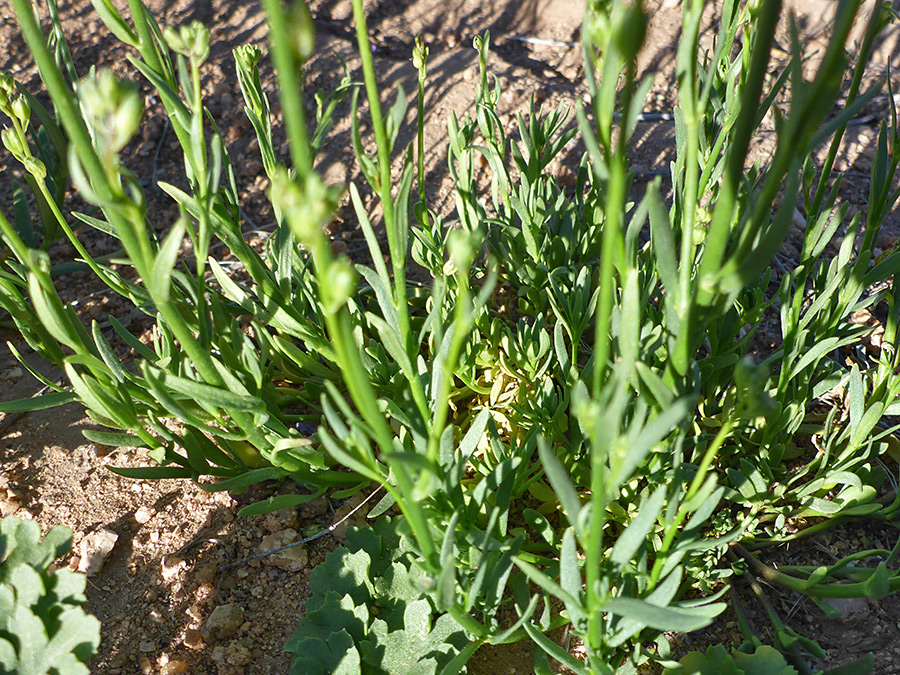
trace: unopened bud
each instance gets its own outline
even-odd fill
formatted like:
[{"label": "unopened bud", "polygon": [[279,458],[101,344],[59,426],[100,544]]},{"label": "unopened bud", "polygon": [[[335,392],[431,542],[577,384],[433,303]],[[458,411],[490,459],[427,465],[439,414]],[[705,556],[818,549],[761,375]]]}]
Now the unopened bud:
[{"label": "unopened bud", "polygon": [[416,37],[412,60],[414,67],[424,76],[426,73],[427,65],[427,61],[429,54],[429,48],[426,46],[422,37]]},{"label": "unopened bud", "polygon": [[288,20],[289,30],[291,31],[292,43],[298,61],[302,64],[309,60],[315,49],[315,24],[305,0],[298,0],[290,7]]},{"label": "unopened bud", "polygon": [[30,105],[27,100],[23,95],[19,94],[12,99],[10,106],[12,114],[27,128],[30,120],[31,110]]},{"label": "unopened bud", "polygon": [[10,102],[17,94],[14,80],[11,74],[7,71],[0,71],[0,108],[5,111]]},{"label": "unopened bud", "polygon": [[164,39],[169,47],[175,52],[190,59],[198,64],[204,62],[209,55],[209,29],[198,21],[194,21],[187,25],[180,26],[178,30],[170,26],[166,27],[163,32]]},{"label": "unopened bud", "polygon": [[312,173],[305,177],[291,178],[286,169],[282,168],[274,174],[270,194],[273,204],[281,209],[287,222],[295,236],[305,245],[311,248],[319,244],[323,235],[323,227],[331,218],[336,209],[340,196],[340,188],[326,187],[317,174]]},{"label": "unopened bud", "polygon": [[20,161],[28,154],[28,147],[15,129],[7,127],[0,131],[0,137],[4,146]]},{"label": "unopened bud", "polygon": [[27,155],[21,160],[26,170],[30,174],[38,181],[42,181],[46,178],[47,172],[45,164],[39,159],[31,155]]},{"label": "unopened bud", "polygon": [[472,233],[461,229],[457,229],[452,231],[448,237],[447,248],[449,259],[444,267],[445,274],[455,274],[459,273],[468,274],[470,268],[478,251],[478,245]]},{"label": "unopened bud", "polygon": [[333,313],[339,311],[347,302],[354,293],[357,287],[357,273],[344,257],[334,260],[327,268],[325,283],[329,286],[326,295],[327,301],[326,310]]},{"label": "unopened bud", "polygon": [[234,52],[235,58],[239,61],[249,70],[257,65],[261,57],[261,50],[257,45],[245,44],[235,48]]},{"label": "unopened bud", "polygon": [[96,146],[104,154],[116,154],[125,147],[139,126],[143,110],[143,105],[136,83],[119,80],[109,69],[104,69],[82,79],[78,84],[77,91],[85,121],[90,130]]}]

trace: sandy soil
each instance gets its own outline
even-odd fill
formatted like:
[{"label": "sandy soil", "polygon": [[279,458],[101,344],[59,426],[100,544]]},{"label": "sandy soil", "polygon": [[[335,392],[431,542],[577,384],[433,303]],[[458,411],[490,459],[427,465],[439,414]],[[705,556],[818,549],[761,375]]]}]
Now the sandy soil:
[{"label": "sandy soil", "polygon": [[[80,432],[91,425],[77,405],[0,420],[0,511],[38,520],[44,529],[61,523],[75,530],[75,552],[62,563],[77,566],[84,546],[103,529],[118,535],[111,556],[88,584],[89,610],[103,622],[103,640],[91,672],[113,675],[193,673],[283,675],[290,663],[282,648],[303,610],[309,572],[341,538],[330,535],[286,555],[225,569],[226,565],[327,527],[348,511],[351,505],[322,499],[295,510],[263,517],[236,518],[237,507],[291,486],[279,486],[236,497],[207,493],[189,482],[129,480],[117,477],[104,467],[148,463],[139,453],[87,443]],[[377,70],[384,84],[402,84],[413,101],[415,74],[410,59],[414,37],[421,34],[432,49],[426,98],[429,191],[431,202],[448,211],[445,139],[447,117],[470,109],[478,62],[470,40],[489,29],[494,47],[491,65],[503,85],[502,113],[525,112],[531,97],[546,106],[574,102],[585,95],[578,39],[582,4],[577,0],[464,0],[454,3],[437,0],[367,2]],[[162,23],[176,25],[197,19],[212,27],[212,54],[204,73],[209,108],[223,131],[244,192],[243,206],[256,238],[271,230],[271,216],[264,205],[265,176],[245,117],[230,51],[240,43],[263,43],[267,30],[259,4],[232,0],[155,0],[148,5]],[[849,624],[828,621],[809,604],[796,608],[797,630],[822,641],[833,660],[848,655],[847,634],[863,649],[876,649],[880,673],[891,673],[899,639],[900,606],[892,598],[878,605],[862,604],[848,609]],[[308,66],[310,91],[335,87],[341,76],[339,56],[357,73],[348,0],[312,1],[319,51]],[[674,58],[680,9],[676,2],[653,0],[650,40],[640,66],[656,75],[646,112],[667,112],[674,106]],[[81,75],[94,65],[110,65],[125,76],[136,77],[125,60],[126,50],[112,40],[86,0],[61,3],[63,23]],[[180,156],[159,102],[148,96],[145,123],[126,154],[126,164],[141,180],[179,180]],[[868,184],[855,173],[868,171],[878,121],[853,127],[839,169],[849,172],[843,194],[857,209],[864,206]],[[634,153],[639,182],[660,174],[674,155],[674,129],[669,121],[641,124]],[[89,318],[101,320],[111,314],[141,327],[116,298],[108,296],[82,272],[60,279],[61,290]],[[357,179],[349,137],[349,104],[343,104],[319,167],[332,183]],[[40,89],[10,10],[0,15],[0,65],[36,93]],[[529,645],[476,654],[470,672],[531,673]],[[4,401],[32,395],[40,389],[4,347],[0,360]],[[825,0],[795,1],[810,46],[822,46],[830,3]],[[11,213],[11,177],[22,176],[8,157],[0,155],[0,208]],[[148,197],[158,228],[169,226],[177,214],[171,203],[150,187]],[[359,244],[359,234],[349,214],[333,228],[332,237],[348,249]],[[736,632],[733,617],[728,614],[698,640],[732,640]],[[230,625],[211,631],[208,621],[215,608],[232,605]],[[866,545],[858,531],[838,532],[826,544],[844,540],[849,550]],[[563,176],[584,150],[573,143],[556,169]],[[879,46],[879,61],[898,60],[895,35]],[[113,243],[85,232],[90,252],[108,253]],[[59,244],[50,251],[59,260],[73,254],[71,245]],[[898,238],[895,216],[882,243],[885,248]],[[864,535],[891,548],[888,531]],[[263,63],[264,86],[274,93],[270,67]],[[759,137],[759,152],[764,153],[772,140]],[[550,44],[524,43],[520,38],[541,38]]]}]

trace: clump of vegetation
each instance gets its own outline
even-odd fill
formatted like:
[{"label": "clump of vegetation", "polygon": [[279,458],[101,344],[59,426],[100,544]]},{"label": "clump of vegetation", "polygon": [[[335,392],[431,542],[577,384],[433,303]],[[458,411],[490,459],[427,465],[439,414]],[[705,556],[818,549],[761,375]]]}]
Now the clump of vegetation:
[{"label": "clump of vegetation", "polygon": [[10,516],[0,519],[0,673],[12,675],[87,675],[90,671],[85,664],[95,653],[100,641],[100,622],[83,610],[86,577],[63,568],[51,573],[50,564],[71,550],[72,532],[65,527],[54,527],[41,540],[41,531],[36,523]]},{"label": "clump of vegetation", "polygon": [[[28,0],[12,4],[54,106],[74,187],[95,212],[69,215],[118,239],[124,251],[116,268],[90,257],[51,198],[44,198],[45,231],[62,230],[97,278],[153,320],[153,342],[143,343],[112,317],[115,345],[94,322],[89,331],[54,289],[50,259],[1,216],[0,230],[10,253],[0,280],[0,302],[33,350],[64,369],[70,384],[60,387],[27,365],[54,393],[1,407],[21,410],[78,400],[107,432],[85,432],[95,442],[148,448],[158,467],[114,469],[125,476],[225,479],[207,489],[228,489],[286,476],[313,492],[346,495],[380,484],[387,494],[369,516],[393,512],[390,547],[371,534],[330,558],[321,572],[343,581],[314,600],[291,648],[300,673],[316,658],[323,668],[458,673],[478,646],[527,639],[536,643],[535,672],[549,672],[548,655],[577,673],[626,673],[650,659],[667,661],[664,632],[703,628],[722,612],[729,585],[751,572],[815,599],[853,595],[881,598],[900,587],[893,551],[863,551],[830,566],[769,569],[763,560],[766,546],[801,536],[800,521],[820,530],[853,517],[897,518],[900,497],[883,495],[894,429],[883,426],[900,393],[896,283],[900,251],[874,255],[878,230],[900,195],[893,185],[900,156],[896,110],[880,125],[867,212],[852,215],[839,199],[840,177],[833,169],[846,125],[877,93],[860,85],[876,37],[895,16],[887,3],[873,8],[855,62],[848,64],[846,46],[861,3],[838,1],[828,48],[810,76],[793,22],[776,0],[724,0],[712,48],[700,48],[702,1],[686,1],[677,61],[676,158],[667,177],[637,191],[627,153],[651,81],[635,75],[648,17],[640,2],[589,0],[582,35],[590,105],[547,112],[532,106],[512,134],[497,109],[501,86],[489,69],[489,35],[474,40],[481,61],[473,114],[448,120],[450,172],[455,186],[455,222],[431,209],[426,197],[422,132],[428,49],[419,41],[412,56],[419,73],[417,141],[404,148],[399,141],[409,101],[400,86],[386,110],[381,104],[361,0],[352,2],[363,69],[317,100],[315,120],[307,120],[302,97],[304,65],[313,51],[314,31],[306,4],[264,0],[291,161],[277,161],[268,96],[260,87],[258,46],[235,49],[237,73],[271,187],[274,232],[262,254],[243,239],[238,186],[225,143],[204,106],[200,85],[210,34],[201,24],[161,29],[139,0],[129,0],[130,19],[105,0],[93,3],[108,27],[130,50],[129,61],[161,99],[184,155],[185,188],[160,182],[181,214],[160,239],[139,183],[118,158],[142,121],[137,86],[102,70],[77,79],[54,14],[52,52]],[[314,167],[339,99],[351,96],[353,148],[379,209],[367,210],[355,184],[346,188],[370,254],[365,262],[334,254],[324,230],[344,198],[344,187],[325,185]],[[29,99],[6,79],[0,105],[16,123],[2,138],[44,195],[59,190],[26,135]],[[811,672],[801,651],[818,648],[772,615],[777,646],[797,672]],[[573,189],[562,187],[548,167],[576,135],[586,148]],[[853,351],[873,328],[850,320],[863,309],[883,318],[878,354],[861,358]],[[789,21],[793,50],[786,68],[771,77],[773,35],[780,20]],[[768,312],[780,316],[782,341],[770,354],[756,351],[753,339]],[[750,163],[750,140],[763,124],[775,124],[776,147],[770,157]],[[772,258],[798,221],[801,253],[773,273]],[[209,253],[221,241],[247,272],[239,282]],[[583,661],[547,636],[562,625],[584,645]],[[366,95],[376,151],[370,154],[361,130],[358,96]],[[254,508],[290,507],[310,498],[306,493]],[[825,416],[811,413],[813,404],[838,398]],[[426,285],[411,280],[414,265],[432,278]],[[484,160],[490,171],[486,184],[475,169]]]}]

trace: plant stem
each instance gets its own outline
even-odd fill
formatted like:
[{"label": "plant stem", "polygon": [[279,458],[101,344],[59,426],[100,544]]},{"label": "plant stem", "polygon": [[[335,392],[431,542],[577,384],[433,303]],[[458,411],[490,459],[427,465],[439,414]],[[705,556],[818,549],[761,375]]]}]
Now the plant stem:
[{"label": "plant stem", "polygon": [[[361,60],[366,91],[377,149],[379,174],[378,191],[382,206],[394,277],[394,299],[397,310],[401,340],[406,350],[410,350],[409,308],[407,299],[406,276],[407,251],[404,246],[402,251],[397,230],[395,207],[391,192],[391,148],[380,104],[378,87],[375,77],[371,48],[365,14],[362,0],[353,0],[352,4],[359,51]],[[406,242],[406,236],[401,241]]]},{"label": "plant stem", "polygon": [[294,170],[301,176],[305,176],[311,172],[313,167],[312,154],[309,141],[301,87],[299,81],[302,66],[291,52],[290,26],[281,0],[261,0],[267,17],[271,34],[272,56],[278,80],[278,87]]}]

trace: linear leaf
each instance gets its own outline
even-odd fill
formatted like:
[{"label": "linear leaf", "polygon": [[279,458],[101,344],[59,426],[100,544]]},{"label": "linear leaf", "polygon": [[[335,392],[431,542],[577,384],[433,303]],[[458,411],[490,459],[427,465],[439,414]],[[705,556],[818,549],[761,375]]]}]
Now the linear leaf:
[{"label": "linear leaf", "polygon": [[581,510],[581,503],[571,479],[568,473],[546,441],[543,437],[539,437],[538,442],[539,455],[548,478],[570,523],[574,526],[578,521],[578,516]]},{"label": "linear leaf", "polygon": [[725,603],[713,603],[705,606],[692,608],[664,607],[657,606],[638,598],[620,597],[608,599],[601,607],[602,611],[606,611],[618,616],[629,619],[656,630],[669,631],[688,632],[702,628],[710,624],[714,618],[726,608]]},{"label": "linear leaf", "polygon": [[72,392],[53,392],[45,395],[11,401],[0,402],[0,412],[5,413],[10,413],[29,412],[47,409],[78,400],[78,396]]}]

